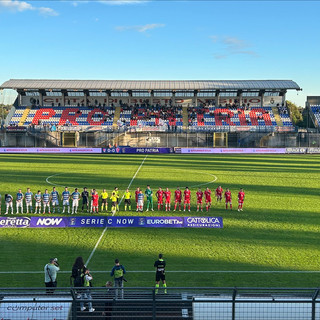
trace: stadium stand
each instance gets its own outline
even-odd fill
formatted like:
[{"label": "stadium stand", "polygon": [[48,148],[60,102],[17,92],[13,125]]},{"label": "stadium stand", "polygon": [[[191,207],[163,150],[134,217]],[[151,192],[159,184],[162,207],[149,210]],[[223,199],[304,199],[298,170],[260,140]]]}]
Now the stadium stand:
[{"label": "stadium stand", "polygon": [[[60,126],[64,125],[95,126],[97,125],[102,126],[112,127],[113,123],[114,111],[115,111],[114,107],[106,107],[102,108],[92,107],[44,107],[32,107],[30,110],[23,124],[24,126],[44,124]],[[20,122],[26,108],[22,106],[21,107],[17,107],[15,113],[11,119],[10,125],[18,125]]]},{"label": "stadium stand", "polygon": [[21,120],[23,114],[25,110],[25,107],[17,107],[14,114],[11,119],[9,125],[14,126],[18,126],[18,125]]},{"label": "stadium stand", "polygon": [[166,131],[177,132],[188,131],[193,132],[228,131],[257,131],[261,132],[280,131],[295,131],[289,112],[284,105],[286,92],[290,89],[301,90],[297,84],[290,80],[230,80],[218,81],[214,80],[202,81],[150,81],[90,80],[44,80],[13,79],[5,82],[0,88],[17,90],[18,95],[15,105],[16,109],[12,118],[7,120],[7,125],[23,127],[42,125],[47,126],[82,126],[87,128],[76,128],[80,131],[92,130],[123,131],[128,129],[134,131]]},{"label": "stadium stand", "polygon": [[[139,105],[137,104],[133,106],[109,107],[100,108],[94,107],[33,107],[29,111],[24,107],[17,107],[15,113],[11,119],[10,125],[22,125],[26,126],[44,124],[48,125],[65,126],[102,126],[111,127],[114,123],[114,116],[116,108],[120,108],[120,114],[119,119],[115,119],[117,123],[118,127],[124,126],[132,128],[141,127],[176,127],[181,130],[183,123],[183,116],[182,106],[165,106],[161,105],[151,106],[143,104]],[[275,115],[271,106],[257,107],[245,106],[239,107],[235,106],[217,107],[210,105],[210,106],[188,107],[188,125],[190,130],[205,129],[211,129],[215,126],[224,127],[258,127],[262,130],[268,127],[284,126],[292,129],[293,127],[287,107],[278,107],[281,124],[276,121]]]},{"label": "stadium stand", "polygon": [[313,114],[315,119],[319,126],[320,126],[320,105],[312,105],[311,104],[310,109]]},{"label": "stadium stand", "polygon": [[[233,106],[229,107],[223,107],[207,106],[205,107],[189,108],[188,112],[189,116],[189,126],[201,127],[222,126],[257,126],[261,127],[274,126],[279,126],[276,120],[271,106],[257,107],[246,106],[240,107]],[[288,113],[287,108],[283,108],[287,111],[280,112],[281,119],[284,126],[293,126]]]},{"label": "stadium stand", "polygon": [[278,109],[280,117],[284,126],[293,126],[292,122],[290,118],[289,112],[287,107],[283,106],[279,106]]},{"label": "stadium stand", "polygon": [[182,118],[182,106],[164,106],[158,104],[154,106],[143,104],[139,105],[137,104],[133,106],[126,105],[121,107],[120,120],[127,126],[135,127],[136,126],[157,126],[164,125],[182,127],[183,123]]}]

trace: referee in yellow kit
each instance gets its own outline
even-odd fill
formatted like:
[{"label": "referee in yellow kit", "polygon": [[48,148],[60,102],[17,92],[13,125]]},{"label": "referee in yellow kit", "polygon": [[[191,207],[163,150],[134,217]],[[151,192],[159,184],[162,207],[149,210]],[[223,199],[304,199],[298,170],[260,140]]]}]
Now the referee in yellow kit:
[{"label": "referee in yellow kit", "polygon": [[130,193],[129,189],[126,189],[125,193],[124,194],[124,208],[126,212],[127,208],[127,206],[130,211],[131,209],[131,191]]},{"label": "referee in yellow kit", "polygon": [[108,196],[108,192],[107,194],[106,189],[103,189],[103,192],[101,194],[101,200],[102,198],[101,207],[101,212],[103,211],[104,207],[104,205],[107,212],[108,210],[108,201],[107,203]]}]

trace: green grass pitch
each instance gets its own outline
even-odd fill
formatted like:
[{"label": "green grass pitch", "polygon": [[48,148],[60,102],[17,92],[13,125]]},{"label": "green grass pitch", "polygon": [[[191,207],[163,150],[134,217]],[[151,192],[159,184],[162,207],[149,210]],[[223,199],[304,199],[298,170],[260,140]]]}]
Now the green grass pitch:
[{"label": "green grass pitch", "polygon": [[[213,190],[220,184],[231,189],[235,208],[239,188],[243,187],[246,194],[244,212],[240,213],[235,210],[226,212],[223,203],[214,205],[209,216],[222,216],[224,220],[224,229],[145,229],[131,228],[108,229],[88,265],[92,272],[95,286],[102,286],[108,279],[115,258],[119,258],[127,269],[128,286],[154,286],[153,263],[159,252],[163,253],[167,262],[167,286],[265,286],[312,287],[319,286],[320,273],[255,273],[255,271],[319,271],[320,241],[320,155],[149,155],[132,183],[131,191],[139,186],[144,190],[149,183],[154,191],[159,187],[168,187],[173,191],[178,186],[191,188],[193,200],[191,215],[199,215],[195,210],[195,193],[198,185],[209,186]],[[52,189],[52,184],[56,185],[59,192],[63,192],[63,186],[96,188],[100,193],[104,187],[110,192],[116,185],[123,193],[145,157],[140,155],[0,155],[1,184],[0,189],[2,196],[8,192],[15,196],[20,187],[24,193],[28,186],[34,193],[39,189],[43,192],[45,188]],[[103,228],[71,229],[10,229],[0,228],[0,282],[2,287],[27,286],[43,286],[44,273],[11,273],[19,271],[34,272],[41,271],[50,257],[57,257],[63,271],[70,271],[75,258],[80,254],[87,260],[102,232]],[[58,286],[69,286],[69,273],[59,273]],[[117,215],[136,215],[135,211],[125,213],[122,209]],[[167,213],[156,211],[148,214],[163,216]],[[182,212],[172,212],[167,215],[177,216],[186,214]],[[234,271],[229,273],[207,272],[202,271]],[[195,273],[169,271],[200,271]],[[237,271],[252,271],[252,273],[242,273]],[[142,271],[135,274],[129,271]],[[2,197],[2,216],[4,208]],[[98,270],[106,273],[94,273]]]}]

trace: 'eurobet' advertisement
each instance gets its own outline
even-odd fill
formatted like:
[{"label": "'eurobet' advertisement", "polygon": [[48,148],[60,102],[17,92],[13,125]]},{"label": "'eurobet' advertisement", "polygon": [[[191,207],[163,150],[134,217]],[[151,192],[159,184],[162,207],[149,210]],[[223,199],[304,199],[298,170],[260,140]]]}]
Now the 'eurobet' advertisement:
[{"label": "'eurobet' advertisement", "polygon": [[101,217],[83,216],[81,217],[73,216],[71,217],[0,217],[0,228],[63,228],[104,227],[116,228],[118,227],[123,228],[127,227],[150,228],[223,228],[223,221],[222,217],[154,217],[132,216],[123,216]]}]

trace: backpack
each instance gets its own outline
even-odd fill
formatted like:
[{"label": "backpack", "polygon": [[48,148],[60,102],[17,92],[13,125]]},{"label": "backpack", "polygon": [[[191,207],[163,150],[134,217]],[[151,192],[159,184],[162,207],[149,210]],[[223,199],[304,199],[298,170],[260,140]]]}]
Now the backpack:
[{"label": "backpack", "polygon": [[117,278],[122,278],[123,276],[123,269],[122,265],[119,265],[118,268],[117,267],[114,271],[114,277]]}]

